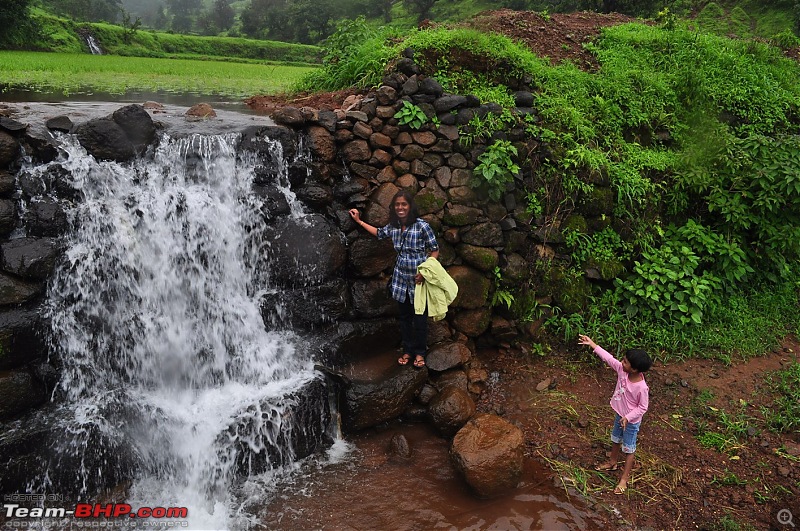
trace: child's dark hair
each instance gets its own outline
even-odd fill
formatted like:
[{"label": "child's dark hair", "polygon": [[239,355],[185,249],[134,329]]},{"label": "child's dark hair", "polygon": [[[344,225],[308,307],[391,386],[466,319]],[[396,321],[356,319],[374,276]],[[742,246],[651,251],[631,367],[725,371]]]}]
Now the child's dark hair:
[{"label": "child's dark hair", "polygon": [[389,213],[389,223],[396,227],[400,227],[400,221],[395,211],[394,206],[397,199],[401,197],[405,198],[409,205],[409,210],[407,218],[407,222],[410,226],[416,221],[419,216],[418,210],[411,194],[406,190],[399,190],[393,197],[390,204]]},{"label": "child's dark hair", "polygon": [[646,372],[652,365],[652,361],[649,356],[644,350],[638,349],[630,349],[626,351],[625,356],[632,368],[638,372]]}]

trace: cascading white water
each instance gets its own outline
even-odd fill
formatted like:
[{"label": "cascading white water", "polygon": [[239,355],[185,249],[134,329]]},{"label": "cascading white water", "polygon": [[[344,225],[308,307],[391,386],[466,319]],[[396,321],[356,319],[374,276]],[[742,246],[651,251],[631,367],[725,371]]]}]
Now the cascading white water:
[{"label": "cascading white water", "polygon": [[[272,452],[292,452],[284,443],[290,430],[292,394],[316,378],[310,358],[302,353],[297,338],[289,332],[266,332],[258,303],[270,279],[264,256],[262,203],[250,193],[256,158],[235,154],[236,135],[211,137],[195,136],[179,140],[162,139],[152,159],[142,159],[131,166],[93,160],[72,138],[64,137],[65,159],[59,162],[82,197],[69,214],[74,231],[69,235],[65,262],[57,271],[48,293],[48,313],[52,323],[53,345],[63,363],[63,377],[58,391],[71,413],[65,428],[77,433],[90,427],[114,439],[129,442],[137,467],[127,503],[136,506],[187,507],[191,529],[232,529],[247,527],[231,491],[240,446],[255,454],[270,446]],[[275,462],[291,462],[290,454]]]},{"label": "cascading white water", "polygon": [[90,51],[93,55],[102,55],[103,53],[97,41],[91,34],[86,34],[85,38],[87,45]]}]

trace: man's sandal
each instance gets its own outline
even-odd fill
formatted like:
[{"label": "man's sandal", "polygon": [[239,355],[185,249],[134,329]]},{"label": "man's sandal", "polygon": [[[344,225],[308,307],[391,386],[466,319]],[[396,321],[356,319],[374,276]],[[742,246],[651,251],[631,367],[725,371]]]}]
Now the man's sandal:
[{"label": "man's sandal", "polygon": [[618,464],[613,464],[603,463],[605,464],[597,465],[595,468],[596,471],[616,471],[620,468]]},{"label": "man's sandal", "polygon": [[615,488],[613,492],[616,495],[620,495],[624,494],[627,489],[627,482],[620,482]]},{"label": "man's sandal", "polygon": [[411,359],[411,357],[408,353],[404,353],[399,359],[398,357],[398,364],[401,365],[407,365]]},{"label": "man's sandal", "polygon": [[413,366],[417,368],[421,368],[425,366],[426,364],[424,357],[420,356],[417,356],[413,363]]}]

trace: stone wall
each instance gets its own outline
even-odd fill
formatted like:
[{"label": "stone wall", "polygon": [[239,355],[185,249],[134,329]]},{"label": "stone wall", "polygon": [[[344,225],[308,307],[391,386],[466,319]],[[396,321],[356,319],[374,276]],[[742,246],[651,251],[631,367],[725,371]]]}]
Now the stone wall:
[{"label": "stone wall", "polygon": [[[345,275],[351,287],[351,318],[369,320],[394,316],[395,306],[387,296],[385,287],[394,263],[394,252],[390,243],[376,240],[354,224],[347,214],[349,208],[359,208],[365,221],[377,227],[388,223],[390,200],[400,188],[412,192],[422,217],[433,227],[441,248],[440,260],[461,289],[447,316],[453,337],[488,342],[506,341],[522,331],[491,307],[496,266],[507,285],[523,285],[530,278],[531,264],[538,254],[555,254],[547,245],[549,231],[536,229],[526,208],[522,186],[510,185],[501,201],[490,201],[485,193],[473,185],[473,169],[486,144],[476,144],[466,148],[460,141],[458,125],[466,125],[473,116],[500,111],[494,105],[480,105],[476,98],[444,94],[440,85],[432,79],[396,74],[385,80],[389,83],[364,96],[351,97],[340,110],[284,107],[273,115],[274,120],[306,136],[314,159],[314,171],[298,188],[298,194],[315,209],[335,220],[348,239],[348,257]],[[431,122],[416,130],[401,124],[394,117],[406,101],[412,102],[440,123]],[[518,92],[516,115],[532,114],[529,92]],[[520,144],[519,150],[537,156],[520,131],[510,131],[503,136]]]},{"label": "stone wall", "polygon": [[[21,227],[20,199],[36,194],[43,183],[35,179],[15,178],[23,153],[35,156],[41,160],[52,160],[57,152],[53,141],[43,124],[33,127],[0,115],[0,420],[12,418],[47,401],[58,376],[54,367],[46,363],[47,353],[42,334],[43,312],[42,305],[46,284],[54,269],[61,252],[58,236],[66,229],[67,221],[63,209],[53,200],[44,200],[29,204],[24,216],[27,221],[25,229]],[[21,231],[22,238],[10,238],[15,231]]]}]

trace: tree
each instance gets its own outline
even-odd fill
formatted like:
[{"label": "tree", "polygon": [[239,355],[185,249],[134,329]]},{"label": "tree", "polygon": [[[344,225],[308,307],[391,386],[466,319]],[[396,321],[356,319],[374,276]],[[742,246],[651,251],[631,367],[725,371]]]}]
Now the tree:
[{"label": "tree", "polygon": [[230,0],[215,0],[215,1],[211,9],[212,18],[214,23],[219,30],[220,31],[224,31],[233,26],[235,19],[235,13],[230,4]]},{"label": "tree", "polygon": [[132,39],[141,26],[142,22],[140,17],[136,17],[135,21],[131,21],[131,14],[123,9],[121,11],[121,24],[124,29],[123,40],[126,43],[130,43]]},{"label": "tree", "polygon": [[341,16],[351,19],[355,19],[359,16],[364,16],[369,18],[382,17],[385,22],[391,22],[392,18],[391,9],[396,0],[351,0],[350,2],[340,2]]},{"label": "tree", "polygon": [[204,35],[216,35],[223,31],[230,29],[233,25],[235,17],[235,13],[233,9],[229,4],[229,0],[215,0],[213,5],[199,16],[197,20],[197,25]]},{"label": "tree", "polygon": [[306,44],[312,44],[320,42],[332,33],[333,29],[332,22],[340,11],[335,0],[294,0],[288,7],[287,12],[289,23],[295,30],[292,40]]},{"label": "tree", "polygon": [[429,17],[430,11],[437,0],[402,0],[405,7],[409,13],[417,15],[418,22],[421,22]]},{"label": "tree", "polygon": [[266,38],[269,34],[269,38],[281,39],[274,34],[287,29],[287,9],[285,0],[251,0],[249,5],[244,9],[241,15],[242,27],[244,33],[249,36],[255,38]]},{"label": "tree", "polygon": [[172,18],[172,22],[171,26],[174,31],[181,33],[188,33],[192,28],[196,17],[200,9],[200,0],[167,0],[167,4]]},{"label": "tree", "polygon": [[25,37],[33,27],[29,11],[31,0],[4,0],[0,5],[0,25],[3,29],[0,33],[0,45],[18,47],[22,46]]}]

